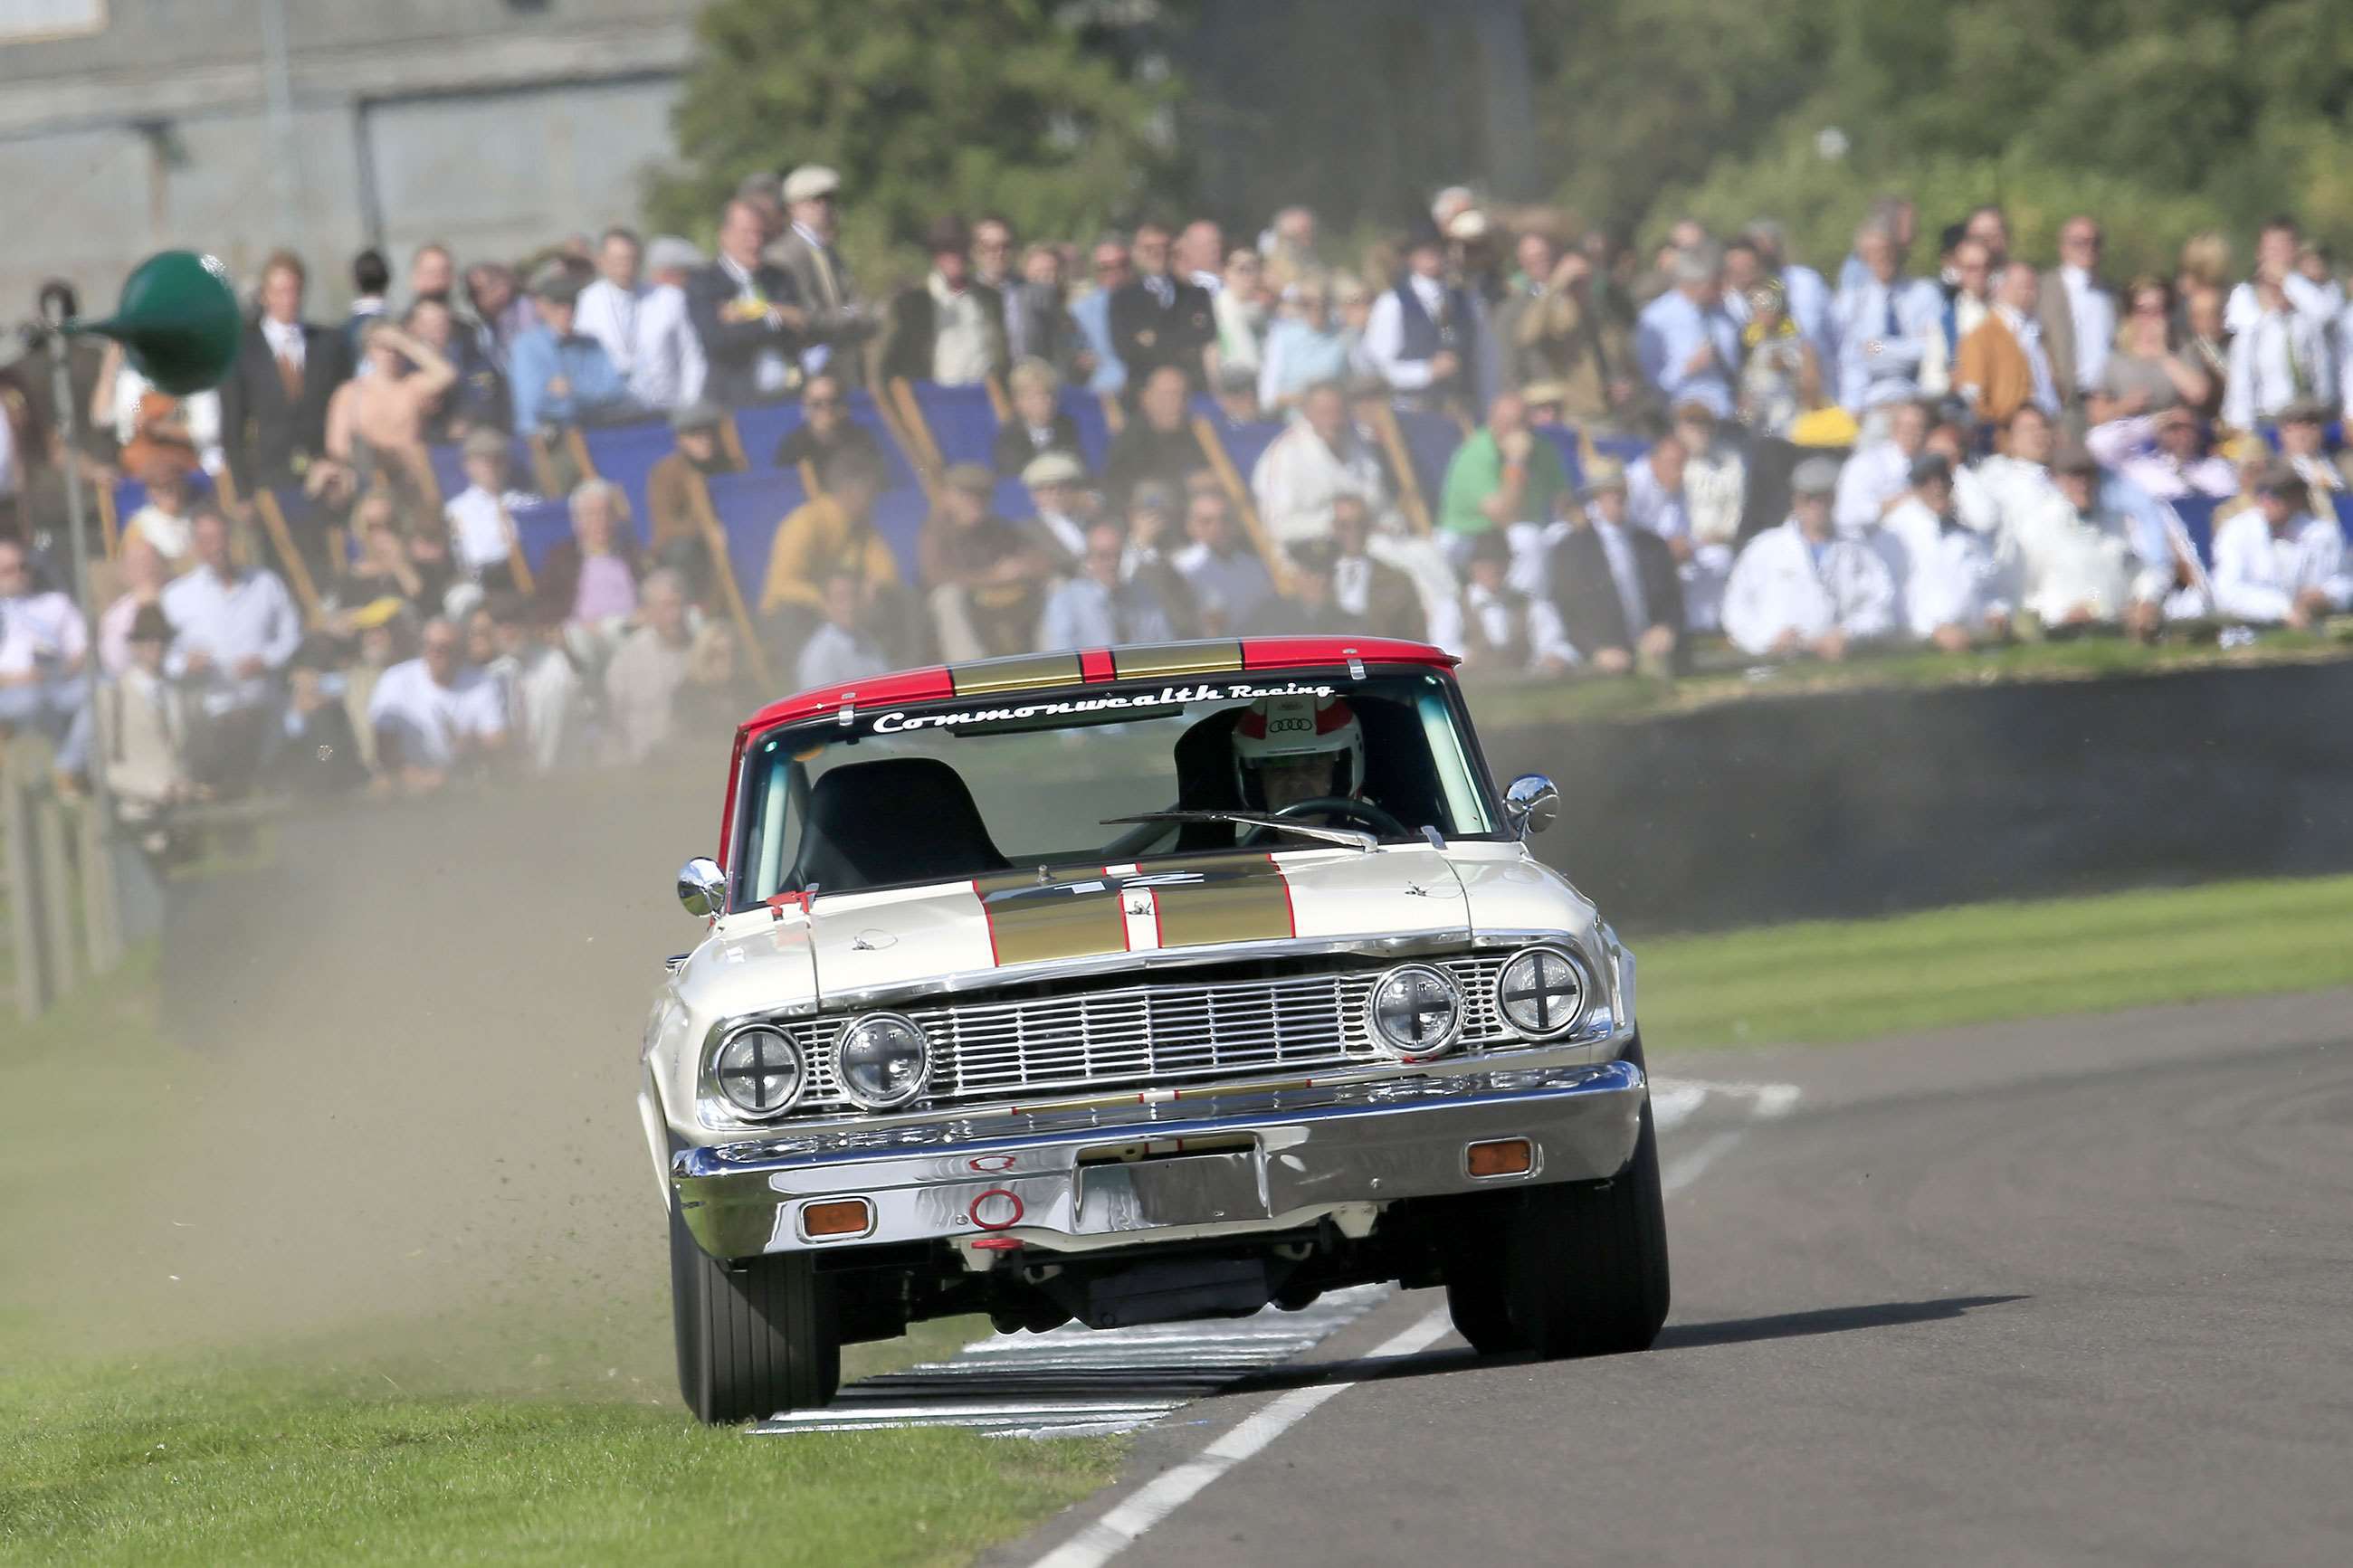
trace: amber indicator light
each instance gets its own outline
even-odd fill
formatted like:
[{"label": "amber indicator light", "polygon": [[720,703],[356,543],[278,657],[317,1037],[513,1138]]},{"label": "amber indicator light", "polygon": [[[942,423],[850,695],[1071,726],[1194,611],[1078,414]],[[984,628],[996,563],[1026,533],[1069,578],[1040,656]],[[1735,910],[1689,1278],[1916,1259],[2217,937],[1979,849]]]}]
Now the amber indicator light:
[{"label": "amber indicator light", "polygon": [[1524,1138],[1472,1143],[1467,1147],[1468,1173],[1473,1177],[1488,1177],[1527,1173],[1533,1167],[1533,1152],[1531,1142]]},{"label": "amber indicator light", "polygon": [[832,1237],[861,1235],[872,1227],[871,1205],[863,1197],[817,1203],[805,1205],[801,1214],[803,1234],[812,1239]]}]

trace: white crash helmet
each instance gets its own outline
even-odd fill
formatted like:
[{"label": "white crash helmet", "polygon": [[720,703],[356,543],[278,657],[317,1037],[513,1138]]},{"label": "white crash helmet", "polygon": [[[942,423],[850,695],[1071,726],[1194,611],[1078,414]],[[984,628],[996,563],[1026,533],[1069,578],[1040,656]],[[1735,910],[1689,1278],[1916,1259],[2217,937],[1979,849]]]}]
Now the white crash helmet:
[{"label": "white crash helmet", "polygon": [[1365,782],[1363,726],[1344,697],[1304,694],[1261,699],[1243,713],[1232,733],[1238,780],[1243,802],[1252,809],[1263,809],[1266,798],[1261,771],[1270,763],[1305,757],[1328,757],[1332,769],[1328,795],[1348,799],[1358,795]]}]

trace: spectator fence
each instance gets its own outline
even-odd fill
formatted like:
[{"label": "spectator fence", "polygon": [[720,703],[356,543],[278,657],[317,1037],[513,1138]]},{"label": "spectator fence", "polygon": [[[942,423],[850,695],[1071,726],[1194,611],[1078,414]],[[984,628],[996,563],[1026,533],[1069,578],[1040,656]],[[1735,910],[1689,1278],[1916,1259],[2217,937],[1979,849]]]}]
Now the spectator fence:
[{"label": "spectator fence", "polygon": [[123,953],[115,889],[107,870],[109,852],[95,811],[85,798],[66,796],[56,785],[53,750],[37,736],[16,735],[0,751],[0,908],[5,908],[5,962],[18,1016],[28,1023],[39,1016],[85,977],[107,973]]}]

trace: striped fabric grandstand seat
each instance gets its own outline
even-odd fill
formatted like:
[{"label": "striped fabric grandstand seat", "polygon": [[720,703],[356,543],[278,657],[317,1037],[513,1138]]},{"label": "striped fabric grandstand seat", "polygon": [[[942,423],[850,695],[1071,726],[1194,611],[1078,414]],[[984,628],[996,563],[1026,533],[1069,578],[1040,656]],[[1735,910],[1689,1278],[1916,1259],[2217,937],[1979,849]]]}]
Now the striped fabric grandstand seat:
[{"label": "striped fabric grandstand seat", "polygon": [[2212,539],[2214,516],[2220,503],[2213,498],[2194,494],[2176,500],[2171,503],[2193,545],[2200,561],[2211,569],[2213,560]]},{"label": "striped fabric grandstand seat", "polygon": [[729,563],[747,605],[756,614],[777,524],[808,499],[797,473],[769,469],[712,476],[707,480],[713,511],[726,542]]},{"label": "striped fabric grandstand seat", "polygon": [[1218,416],[1208,422],[1245,488],[1251,484],[1257,465],[1265,451],[1288,427],[1282,420],[1263,420],[1240,424]]},{"label": "striped fabric grandstand seat", "polygon": [[675,449],[675,437],[666,421],[642,421],[595,429],[586,433],[586,446],[596,475],[619,486],[627,496],[640,542],[650,539],[650,526],[646,481],[655,465]]},{"label": "striped fabric grandstand seat", "polygon": [[2353,546],[2353,495],[2342,490],[2334,493],[2332,499],[2339,527],[2349,546]]},{"label": "striped fabric grandstand seat", "polygon": [[543,567],[548,553],[557,542],[572,535],[568,500],[563,498],[544,498],[513,511],[513,522],[526,561],[535,573]]},{"label": "striped fabric grandstand seat", "polygon": [[1581,441],[1575,426],[1556,424],[1534,427],[1542,437],[1549,441],[1557,451],[1569,481],[1573,486],[1582,484],[1583,478]]},{"label": "striped fabric grandstand seat", "polygon": [[927,383],[916,383],[912,389],[926,426],[944,464],[975,463],[987,467],[993,466],[995,440],[999,424],[988,389],[982,385],[947,387]]},{"label": "striped fabric grandstand seat", "polygon": [[1463,439],[1461,425],[1450,416],[1420,411],[1398,410],[1396,416],[1398,429],[1422,492],[1434,514],[1439,510],[1446,472],[1454,453]]},{"label": "striped fabric grandstand seat", "polygon": [[1107,456],[1112,438],[1112,433],[1102,398],[1082,389],[1065,386],[1060,393],[1060,410],[1071,417],[1078,431],[1082,455],[1092,471],[1100,472]]},{"label": "striped fabric grandstand seat", "polygon": [[754,471],[773,468],[777,447],[786,437],[803,423],[803,415],[797,402],[746,405],[732,410],[734,423],[747,465]]}]

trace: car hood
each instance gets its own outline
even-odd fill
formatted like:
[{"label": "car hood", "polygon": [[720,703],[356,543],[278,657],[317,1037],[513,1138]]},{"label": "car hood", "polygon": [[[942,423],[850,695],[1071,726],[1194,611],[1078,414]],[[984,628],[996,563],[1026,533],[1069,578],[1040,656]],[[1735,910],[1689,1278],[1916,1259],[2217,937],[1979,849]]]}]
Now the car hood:
[{"label": "car hood", "polygon": [[1165,857],[1135,864],[1008,871],[959,883],[817,897],[807,914],[818,1005],[827,1009],[995,987],[1049,973],[1107,973],[1201,961],[1207,950],[1241,943],[1271,952],[1370,950],[1469,938],[1472,921],[1464,886],[1445,852],[1426,846],[1394,846],[1368,853],[1350,848]]}]

